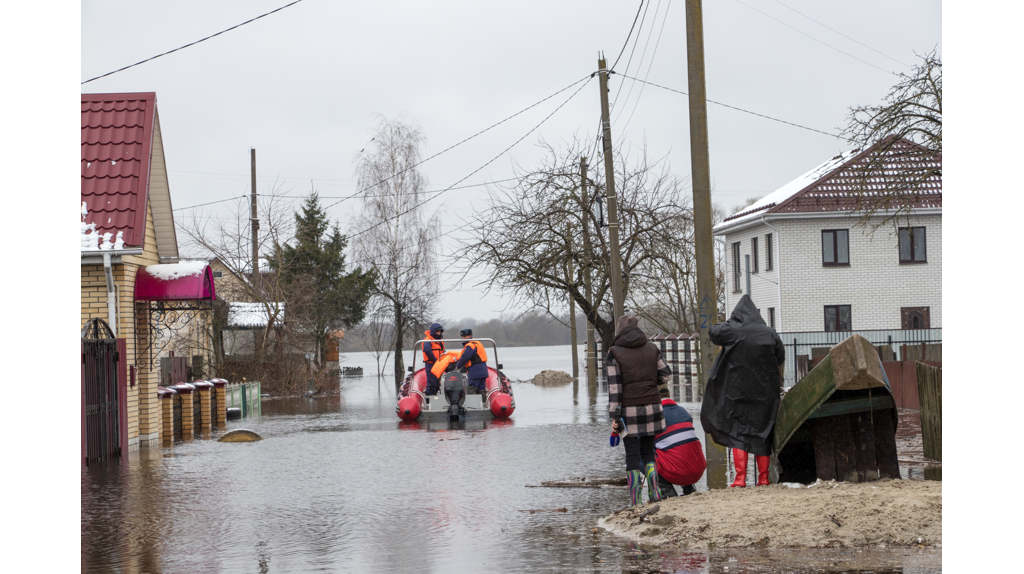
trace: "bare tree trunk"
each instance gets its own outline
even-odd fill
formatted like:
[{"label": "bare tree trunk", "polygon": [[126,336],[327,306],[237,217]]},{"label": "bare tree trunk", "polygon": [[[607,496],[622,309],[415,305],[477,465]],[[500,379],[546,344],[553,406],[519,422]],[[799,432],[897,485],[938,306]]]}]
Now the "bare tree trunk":
[{"label": "bare tree trunk", "polygon": [[394,372],[396,389],[400,388],[404,377],[403,343],[405,328],[402,305],[395,305],[395,353]]}]

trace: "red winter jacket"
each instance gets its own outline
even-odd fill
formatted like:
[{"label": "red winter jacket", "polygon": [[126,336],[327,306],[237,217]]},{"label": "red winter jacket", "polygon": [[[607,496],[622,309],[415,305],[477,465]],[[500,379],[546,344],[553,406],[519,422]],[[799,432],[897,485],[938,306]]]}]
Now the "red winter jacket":
[{"label": "red winter jacket", "polygon": [[667,429],[655,437],[655,455],[658,475],[670,483],[678,485],[691,485],[696,483],[704,473],[707,465],[701,444],[693,427],[692,418],[687,411],[670,399],[662,399],[662,406]]}]

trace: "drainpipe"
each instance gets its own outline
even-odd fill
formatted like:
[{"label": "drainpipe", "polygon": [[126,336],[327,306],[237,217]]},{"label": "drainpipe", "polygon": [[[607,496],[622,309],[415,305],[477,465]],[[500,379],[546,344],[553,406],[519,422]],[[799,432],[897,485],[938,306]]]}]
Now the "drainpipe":
[{"label": "drainpipe", "polygon": [[103,263],[106,280],[107,292],[107,299],[108,323],[116,339],[118,327],[115,319],[115,288],[112,274],[111,255],[108,253],[103,253]]},{"label": "drainpipe", "polygon": [[778,310],[776,318],[776,332],[782,332],[781,309],[782,311],[781,290],[781,235],[778,230],[766,221],[764,214],[761,217],[762,223],[772,229],[776,240],[776,256],[773,262],[774,268],[777,273]]}]

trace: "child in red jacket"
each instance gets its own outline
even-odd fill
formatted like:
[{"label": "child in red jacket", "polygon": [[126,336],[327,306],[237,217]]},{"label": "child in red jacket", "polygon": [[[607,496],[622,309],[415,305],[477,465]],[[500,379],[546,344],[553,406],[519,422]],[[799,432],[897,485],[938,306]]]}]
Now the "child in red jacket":
[{"label": "child in red jacket", "polygon": [[693,427],[692,418],[686,410],[669,398],[663,398],[661,402],[666,426],[666,430],[655,437],[655,455],[661,498],[677,496],[673,484],[683,485],[683,496],[695,492],[694,485],[704,473],[707,465],[702,447]]}]

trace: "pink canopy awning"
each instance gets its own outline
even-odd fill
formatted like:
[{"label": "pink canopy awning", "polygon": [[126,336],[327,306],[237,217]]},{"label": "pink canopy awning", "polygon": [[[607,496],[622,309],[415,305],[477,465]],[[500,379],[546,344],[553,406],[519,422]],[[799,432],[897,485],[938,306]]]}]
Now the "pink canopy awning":
[{"label": "pink canopy awning", "polygon": [[184,263],[152,265],[138,269],[135,282],[134,300],[162,301],[173,300],[214,300],[216,297],[212,271],[206,262],[182,262]]}]

